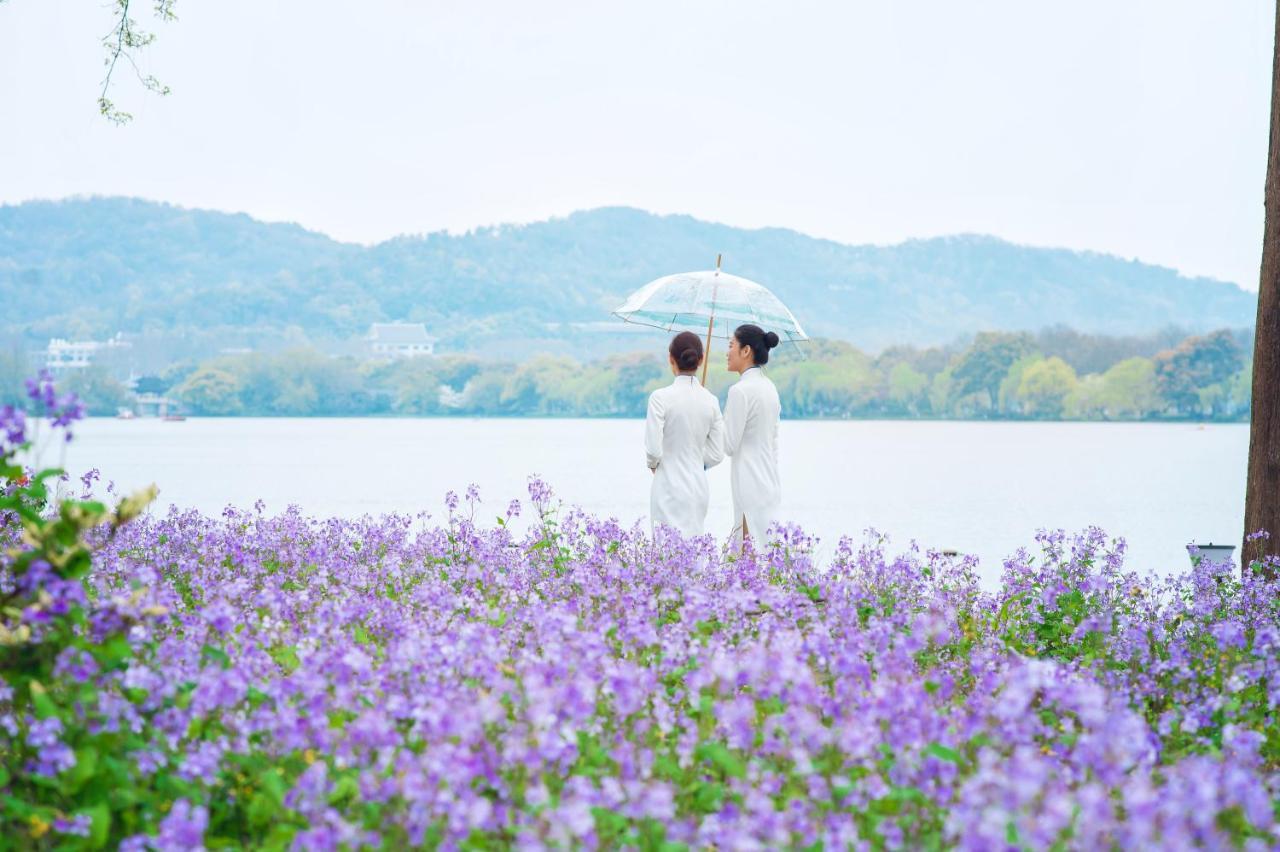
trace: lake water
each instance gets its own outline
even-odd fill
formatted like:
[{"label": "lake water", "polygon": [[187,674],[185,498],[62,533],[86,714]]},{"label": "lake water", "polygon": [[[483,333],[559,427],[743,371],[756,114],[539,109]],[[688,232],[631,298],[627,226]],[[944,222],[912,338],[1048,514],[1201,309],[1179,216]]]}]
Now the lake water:
[{"label": "lake water", "polygon": [[[1248,432],[1246,425],[854,421],[841,422],[784,421],[780,435],[785,515],[821,537],[827,554],[841,535],[876,528],[904,547],[913,538],[922,545],[978,554],[985,579],[998,577],[1001,560],[1020,546],[1033,547],[1037,528],[1098,526],[1129,541],[1131,566],[1163,572],[1185,568],[1187,541],[1240,542]],[[642,422],[621,420],[448,419],[196,419],[184,421],[89,419],[67,450],[66,467],[75,474],[94,466],[123,490],[158,483],[161,505],[175,504],[215,514],[229,504],[246,507],[261,498],[272,512],[294,503],[313,515],[357,516],[365,513],[442,511],[444,492],[479,485],[487,514],[498,515],[512,498],[526,498],[526,479],[536,472],[549,482],[563,500],[628,523],[647,518],[650,475],[643,462]],[[712,470],[709,530],[727,534],[730,526],[728,463]]]}]

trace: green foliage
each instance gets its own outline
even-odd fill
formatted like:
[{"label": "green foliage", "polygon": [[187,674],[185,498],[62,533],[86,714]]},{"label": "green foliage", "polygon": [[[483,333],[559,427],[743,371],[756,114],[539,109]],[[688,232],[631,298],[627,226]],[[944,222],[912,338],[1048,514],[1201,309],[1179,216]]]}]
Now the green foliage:
[{"label": "green foliage", "polygon": [[95,364],[83,369],[73,371],[62,384],[67,391],[76,393],[84,403],[90,415],[99,416],[113,416],[119,408],[130,406],[131,394],[125,386],[114,378],[104,366]]},{"label": "green foliage", "polygon": [[1023,405],[1023,410],[1030,416],[1042,419],[1057,419],[1062,417],[1065,401],[1076,389],[1078,383],[1075,371],[1060,358],[1054,356],[1036,362],[1027,367],[1020,377],[1017,394]]},{"label": "green foliage", "polygon": [[4,397],[11,393],[16,395],[17,389],[21,389],[24,380],[35,373],[32,360],[17,339],[0,347],[0,402],[9,402]]},{"label": "green foliage", "polygon": [[889,401],[893,408],[899,410],[906,416],[920,416],[929,412],[930,404],[928,393],[930,385],[929,377],[905,362],[900,362],[893,365],[887,377]]},{"label": "green foliage", "polygon": [[[0,684],[6,696],[0,703],[20,730],[3,755],[5,796],[0,796],[0,822],[7,826],[5,840],[22,848],[56,839],[48,834],[57,821],[84,820],[88,836],[66,848],[100,849],[130,833],[146,829],[181,789],[181,784],[150,784],[123,755],[146,746],[145,732],[104,723],[106,708],[98,708],[95,678],[74,673],[87,666],[104,675],[122,672],[147,648],[136,648],[129,638],[130,629],[163,614],[163,608],[146,605],[146,591],[138,590],[127,600],[94,604],[86,578],[92,559],[90,540],[102,526],[108,538],[143,511],[157,493],[153,487],[123,500],[112,510],[97,502],[68,500],[49,511],[48,481],[62,473],[51,469],[32,475],[13,461],[21,446],[0,454],[0,538],[11,544],[11,587],[0,610]],[[32,744],[32,727],[53,725],[56,747]],[[165,707],[141,711],[149,718]],[[59,835],[56,841],[65,845],[71,838]],[[70,672],[62,665],[75,660]]]},{"label": "green foliage", "polygon": [[391,365],[385,369],[385,375],[379,377],[391,389],[392,409],[397,414],[416,416],[440,414],[444,409],[441,400],[441,383],[431,362],[425,359],[408,359]]},{"label": "green foliage", "polygon": [[1086,419],[1138,419],[1161,411],[1162,404],[1155,381],[1155,366],[1149,358],[1130,357],[1112,366],[1104,374],[1084,376],[1066,402],[1066,415],[1073,418]]},{"label": "green foliage", "polygon": [[952,377],[955,395],[959,397],[986,393],[988,410],[994,411],[998,403],[1000,386],[1011,367],[1033,350],[1030,335],[995,332],[983,332],[978,334],[974,342],[960,357],[953,367]]},{"label": "green foliage", "polygon": [[[1166,359],[1166,386],[1172,376],[1196,393],[1190,410],[1184,411],[1162,394],[1155,361],[1145,357],[1128,357],[1099,374],[1078,375],[1068,360],[1052,354],[1046,358],[1029,335],[981,335],[964,349],[893,347],[874,359],[846,342],[818,340],[806,346],[803,358],[786,346],[776,352],[767,369],[779,391],[785,415],[794,418],[904,417],[917,418],[980,417],[1129,420],[1170,416],[1228,420],[1247,416],[1250,394],[1248,365],[1223,379],[1223,370],[1233,363],[1204,355],[1202,344],[1189,342],[1181,348],[1200,353],[1196,372],[1184,368],[1189,359]],[[332,358],[313,350],[299,349],[273,354],[255,353],[221,357],[192,369],[176,369],[166,381],[185,377],[167,393],[200,415],[311,416],[320,415],[641,417],[650,391],[670,381],[670,371],[660,354],[633,353],[584,362],[561,356],[537,355],[522,363],[482,360],[464,356],[423,357],[388,363],[362,363],[352,358]],[[723,400],[735,378],[714,355],[707,386]],[[1219,341],[1232,339],[1226,331],[1212,336]]]},{"label": "green foliage", "polygon": [[1242,368],[1243,360],[1239,345],[1228,331],[1222,330],[1203,337],[1190,337],[1175,348],[1157,355],[1154,361],[1157,390],[1176,415],[1193,416],[1202,412],[1206,401],[1211,404],[1225,394],[1212,392],[1207,400],[1202,395],[1202,391],[1227,382]]},{"label": "green foliage", "polygon": [[228,371],[207,366],[198,370],[189,376],[183,384],[176,389],[175,394],[189,405],[194,413],[204,415],[233,415],[243,412],[243,404],[240,397],[241,387],[239,379]]}]

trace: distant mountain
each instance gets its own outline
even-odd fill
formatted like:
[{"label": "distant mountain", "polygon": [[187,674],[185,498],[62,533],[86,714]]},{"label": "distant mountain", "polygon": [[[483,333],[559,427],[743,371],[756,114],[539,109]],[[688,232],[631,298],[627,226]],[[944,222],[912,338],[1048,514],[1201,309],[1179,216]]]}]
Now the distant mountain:
[{"label": "distant mountain", "polygon": [[121,198],[94,198],[0,206],[0,336],[37,343],[51,336],[102,337],[124,330],[194,356],[229,347],[274,347],[306,342],[337,348],[363,334],[372,321],[405,319],[426,322],[443,349],[481,351],[531,347],[590,354],[651,344],[655,337],[634,335],[607,316],[629,291],[664,273],[712,267],[716,253],[724,253],[726,270],[764,282],[790,306],[811,334],[846,339],[869,351],[894,343],[938,343],[984,329],[1036,329],[1060,323],[1091,332],[1130,334],[1175,325],[1192,331],[1253,325],[1256,297],[1232,283],[1182,276],[1173,270],[1094,253],[1020,246],[987,236],[955,236],[884,246],[846,245],[776,228],[750,230],[626,208],[603,208],[527,225],[401,237],[370,247],[342,243],[294,225],[261,223],[249,217]]}]

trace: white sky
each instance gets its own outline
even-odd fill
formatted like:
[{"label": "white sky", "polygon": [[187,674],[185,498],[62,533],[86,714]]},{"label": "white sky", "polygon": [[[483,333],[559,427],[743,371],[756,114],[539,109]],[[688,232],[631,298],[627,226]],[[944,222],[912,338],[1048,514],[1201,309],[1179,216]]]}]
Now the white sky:
[{"label": "white sky", "polygon": [[[780,226],[856,244],[960,232],[987,232],[1020,242],[1098,250],[1258,286],[1275,0],[968,0],[645,2],[339,0],[177,0],[178,23],[162,26],[142,65],[174,89],[163,99],[141,92],[125,70],[113,97],[137,119],[124,129],[111,126],[95,113],[108,4],[91,0],[6,0],[0,4],[0,203],[83,194],[125,194],[297,222],[341,239],[373,242],[401,233],[537,220],[593,206],[623,204],[747,226]],[[145,19],[152,3],[134,0]]]}]

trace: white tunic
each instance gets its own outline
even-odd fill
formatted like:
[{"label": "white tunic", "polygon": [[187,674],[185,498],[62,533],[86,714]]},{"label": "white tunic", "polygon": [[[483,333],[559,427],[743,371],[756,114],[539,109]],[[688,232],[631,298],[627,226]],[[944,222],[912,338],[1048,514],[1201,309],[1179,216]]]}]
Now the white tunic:
[{"label": "white tunic", "polygon": [[723,422],[717,398],[692,376],[677,376],[671,385],[654,391],[649,398],[644,441],[648,467],[655,472],[651,490],[651,517],[654,527],[666,523],[687,536],[702,535],[708,507],[709,491],[705,470],[723,460]]},{"label": "white tunic", "polygon": [[780,418],[780,402],[775,386],[757,366],[742,373],[740,380],[730,388],[724,411],[725,431],[725,453],[732,457],[731,477],[734,520],[733,538],[740,543],[745,519],[749,536],[758,541],[763,540],[769,527],[778,517],[781,495],[778,459],[778,434]]}]

